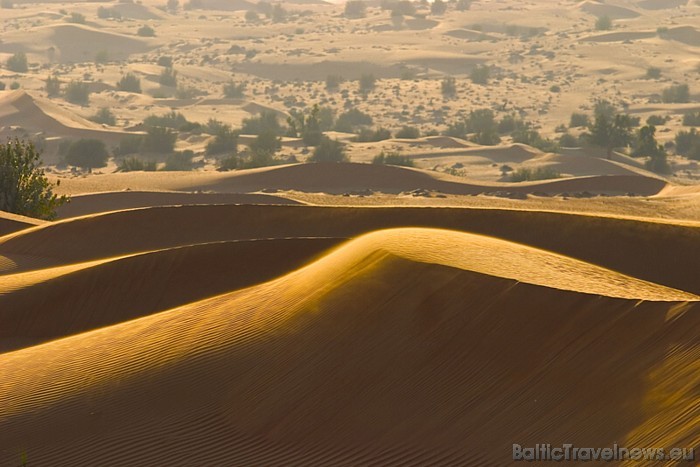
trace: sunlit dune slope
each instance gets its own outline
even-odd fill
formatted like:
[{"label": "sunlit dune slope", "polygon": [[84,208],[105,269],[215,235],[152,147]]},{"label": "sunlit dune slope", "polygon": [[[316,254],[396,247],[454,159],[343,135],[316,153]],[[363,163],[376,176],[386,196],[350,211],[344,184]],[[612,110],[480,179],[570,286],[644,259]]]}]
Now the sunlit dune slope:
[{"label": "sunlit dune slope", "polygon": [[204,204],[297,204],[300,203],[283,197],[260,194],[208,193],[164,192],[124,191],[120,192],[110,192],[73,196],[68,204],[63,205],[57,210],[58,218],[67,218],[118,210],[147,207],[162,206]]},{"label": "sunlit dune slope", "polygon": [[679,224],[574,214],[496,209],[382,207],[362,208],[307,206],[276,206],[218,205],[151,208],[117,212],[63,221],[0,238],[0,257],[14,258],[13,270],[3,270],[0,261],[0,274],[100,259],[134,253],[194,244],[239,239],[300,237],[352,237],[382,228],[415,226],[444,228],[490,235],[557,252],[643,279],[696,294],[700,293],[700,285],[695,274],[700,253],[700,225],[693,223]]},{"label": "sunlit dune slope", "polygon": [[0,276],[0,350],[5,351],[112,324],[235,290],[272,279],[299,267],[317,255],[338,243],[339,239],[320,238],[241,241],[196,245],[124,257],[114,258],[11,275]]},{"label": "sunlit dune slope", "polygon": [[[36,465],[375,465],[503,465],[511,460],[512,443],[573,443],[579,446],[607,446],[632,440],[654,440],[657,446],[695,446],[699,441],[698,371],[691,371],[699,353],[695,332],[700,326],[696,303],[640,302],[637,298],[684,299],[683,294],[565,258],[494,239],[460,233],[419,229],[399,229],[372,233],[352,241],[310,265],[271,282],[143,318],[18,351],[0,355],[0,427],[3,463],[11,463],[21,451]],[[656,393],[655,379],[675,369],[672,396]]]}]

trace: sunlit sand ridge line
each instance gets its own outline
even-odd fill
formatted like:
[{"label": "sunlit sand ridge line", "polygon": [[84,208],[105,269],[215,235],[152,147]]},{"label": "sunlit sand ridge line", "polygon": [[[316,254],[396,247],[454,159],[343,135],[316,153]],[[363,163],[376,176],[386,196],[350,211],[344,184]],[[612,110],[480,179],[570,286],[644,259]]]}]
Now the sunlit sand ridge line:
[{"label": "sunlit sand ridge line", "polygon": [[286,239],[239,241],[195,245],[107,259],[23,273],[0,276],[0,351],[7,351],[93,329],[139,317],[242,288],[273,279],[299,267],[342,240],[331,238],[293,238]]},{"label": "sunlit sand ridge line", "polygon": [[[695,222],[678,225],[666,222],[644,221],[578,214],[500,209],[352,207],[219,205],[152,208],[118,212],[63,221],[0,238],[0,255],[10,257],[37,256],[45,259],[40,267],[56,266],[184,245],[241,239],[301,237],[353,237],[375,230],[396,227],[430,227],[465,231],[497,237],[566,255],[638,278],[700,295],[700,287],[693,273],[700,250],[700,229]],[[17,261],[16,272],[36,268],[36,262]]]},{"label": "sunlit sand ridge line", "polygon": [[0,237],[15,232],[34,226],[45,224],[47,222],[40,220],[5,212],[0,211]]},{"label": "sunlit sand ridge line", "polygon": [[[533,260],[550,280],[571,275],[565,258],[536,250],[524,257],[502,241],[460,233],[419,229],[400,229],[373,233],[350,242],[312,264],[274,281],[150,316],[0,356],[0,428],[9,457],[22,445],[35,462],[59,466],[90,462],[111,467],[135,460],[180,465],[216,460],[223,465],[234,463],[276,465],[332,463],[438,463],[445,458],[461,464],[502,465],[511,459],[511,439],[524,444],[572,442],[580,446],[606,446],[623,439],[651,418],[659,421],[646,430],[674,445],[700,441],[694,426],[677,424],[680,415],[693,407],[650,398],[649,373],[665,370],[667,349],[680,345],[696,346],[692,333],[700,324],[693,302],[684,313],[673,312],[680,304],[629,300],[555,289],[431,263],[435,246],[449,247],[461,237],[464,254],[453,261],[468,266],[473,261],[492,272],[521,273],[497,264],[506,256],[517,264]],[[597,279],[585,269],[570,283],[594,291]],[[613,282],[645,294],[648,286],[628,277]],[[684,398],[698,381],[697,373],[684,373]],[[420,245],[426,234],[432,238],[430,245]],[[676,294],[661,287],[659,293]]]}]

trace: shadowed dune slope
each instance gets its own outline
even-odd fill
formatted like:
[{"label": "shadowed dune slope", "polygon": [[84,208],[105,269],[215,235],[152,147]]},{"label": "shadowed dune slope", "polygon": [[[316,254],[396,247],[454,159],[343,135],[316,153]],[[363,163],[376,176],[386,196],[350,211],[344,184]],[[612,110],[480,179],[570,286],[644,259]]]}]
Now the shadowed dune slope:
[{"label": "shadowed dune slope", "polygon": [[[271,282],[143,318],[18,351],[0,355],[0,462],[11,463],[22,449],[36,465],[175,465],[503,465],[511,460],[512,443],[573,443],[579,446],[607,446],[632,440],[649,445],[694,446],[700,441],[697,384],[699,314],[695,303],[650,302],[588,294],[613,282],[625,296],[653,294],[661,298],[680,297],[673,292],[566,259],[494,239],[453,232],[403,229],[373,233],[352,241],[310,265]],[[462,256],[434,256],[438,246],[461,245]],[[673,398],[655,393],[657,377],[669,379]],[[578,291],[550,288],[564,284]],[[507,273],[511,279],[489,274]]]},{"label": "shadowed dune slope", "polygon": [[341,239],[318,238],[244,241],[196,245],[130,256],[5,276],[0,276],[0,350],[5,351],[117,323],[267,281],[298,268],[325,250],[337,244]]},{"label": "shadowed dune slope", "polygon": [[321,163],[319,164],[300,164],[254,170],[232,174],[199,187],[192,187],[222,192],[249,192],[267,189],[292,190],[311,192],[341,193],[349,191],[367,189],[389,193],[397,193],[420,188],[434,190],[449,194],[475,194],[501,190],[520,193],[545,192],[549,193],[578,192],[587,191],[593,193],[624,194],[630,192],[645,195],[654,195],[666,187],[666,182],[660,179],[638,176],[597,176],[550,180],[520,184],[506,184],[480,185],[439,179],[427,172],[417,169],[383,165],[350,163]]},{"label": "shadowed dune slope", "polygon": [[694,223],[678,224],[563,213],[493,209],[390,207],[345,207],[250,205],[218,205],[151,208],[117,212],[62,221],[16,233],[0,238],[0,258],[14,258],[13,268],[4,270],[0,260],[0,274],[4,274],[193,244],[244,239],[303,237],[352,237],[378,229],[394,227],[434,227],[485,234],[557,252],[646,280],[700,295],[700,286],[695,273],[700,252],[700,226]]},{"label": "shadowed dune slope", "polygon": [[1,211],[0,212],[0,236],[2,236],[34,226],[45,224],[46,222],[40,220]]},{"label": "shadowed dune slope", "polygon": [[61,206],[57,212],[59,220],[68,218],[119,210],[138,208],[161,206],[208,204],[301,204],[296,201],[281,197],[261,194],[208,193],[165,192],[122,191],[124,192],[108,192],[73,196],[68,204]]}]

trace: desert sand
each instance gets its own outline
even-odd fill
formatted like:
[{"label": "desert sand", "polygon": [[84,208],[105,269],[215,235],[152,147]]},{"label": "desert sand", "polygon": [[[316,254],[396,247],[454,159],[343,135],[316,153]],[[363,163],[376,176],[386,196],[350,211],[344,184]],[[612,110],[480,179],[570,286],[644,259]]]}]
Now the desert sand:
[{"label": "desert sand", "polygon": [[[86,3],[13,0],[0,11],[0,138],[32,139],[42,151],[43,167],[55,193],[72,197],[51,222],[0,211],[0,466],[289,466],[382,465],[491,466],[512,465],[512,444],[686,448],[700,456],[700,182],[699,161],[675,151],[685,113],[700,111],[700,3],[694,0],[474,1],[463,11],[452,1],[444,13],[432,12],[430,3],[414,3],[412,13],[393,14],[378,2],[368,2],[364,17],[345,17],[344,4],[302,0],[282,3],[283,20],[257,2],[206,0],[166,5],[157,0]],[[345,143],[347,161],[310,163],[315,149],[284,129],[269,166],[225,168],[224,158],[253,155],[257,135],[240,133],[236,153],[209,154],[211,118],[235,129],[269,111],[282,125],[296,112],[308,112],[316,103],[335,116],[356,108],[374,121],[353,131],[384,129],[392,134],[380,141],[364,141],[346,128],[325,128],[324,135]],[[668,154],[669,172],[657,173],[630,145],[612,150],[585,143],[589,127],[569,125],[572,112],[592,116],[597,98],[636,118],[657,117],[656,138]],[[566,133],[582,144],[558,147],[517,142],[513,132],[503,132],[497,145],[479,145],[474,133],[454,136],[448,129],[475,111],[488,109],[500,120],[513,115],[551,143]],[[150,130],[144,119],[179,111],[190,125],[177,130],[173,151],[189,155],[192,170],[166,170],[170,154],[117,153],[125,138],[144,137]],[[65,148],[84,137],[103,141],[109,153],[105,165],[88,170],[66,163]],[[87,84],[89,103],[72,103],[64,94],[48,95],[47,77]],[[662,103],[662,90],[681,83],[690,85],[688,103]],[[116,82],[128,72],[140,79],[141,92],[120,90]],[[27,54],[28,71],[11,71],[4,63],[17,52]],[[148,171],[119,169],[129,155],[154,164]],[[373,163],[380,153],[401,155],[406,166]],[[492,71],[487,85],[474,82],[470,76],[479,65]],[[357,80],[370,73],[377,79],[371,92],[360,93]],[[170,58],[177,86],[159,83],[168,64]],[[516,171],[550,174],[539,179],[512,181]],[[455,96],[442,95],[441,82],[455,78]],[[115,119],[110,124],[91,121],[105,107]],[[225,96],[225,85],[243,85],[240,96]],[[397,134],[406,125],[419,131],[415,138]],[[669,459],[628,465],[678,465]],[[595,26],[602,17],[612,21],[609,31]]]}]

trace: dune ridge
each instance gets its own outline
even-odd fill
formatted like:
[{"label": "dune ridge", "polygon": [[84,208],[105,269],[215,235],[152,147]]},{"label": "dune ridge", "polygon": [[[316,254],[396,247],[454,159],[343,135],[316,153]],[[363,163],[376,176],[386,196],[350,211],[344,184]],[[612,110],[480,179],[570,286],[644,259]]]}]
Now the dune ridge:
[{"label": "dune ridge", "polygon": [[[0,355],[0,427],[6,460],[22,445],[31,461],[59,466],[87,462],[108,466],[136,461],[188,465],[194,462],[291,465],[325,462],[337,465],[365,463],[500,465],[510,460],[511,448],[505,439],[532,445],[543,436],[553,443],[572,442],[578,445],[608,446],[642,430],[673,446],[700,442],[692,421],[697,373],[684,374],[683,387],[671,404],[652,398],[650,374],[666,371],[679,361],[667,359],[669,349],[678,346],[699,347],[687,332],[700,324],[695,304],[652,302],[598,296],[525,283],[434,263],[433,247],[410,241],[425,233],[448,246],[459,237],[491,257],[487,264],[501,269],[505,254],[516,266],[531,259],[513,257],[500,241],[451,232],[403,229],[373,233],[348,243],[313,264],[268,283],[102,329]],[[573,284],[587,287],[588,275],[575,273]],[[548,267],[551,253],[534,259],[540,266]],[[552,273],[566,279],[571,271],[554,268]],[[658,417],[651,430],[644,421]]]}]

